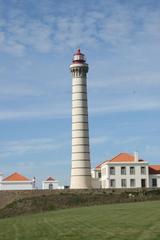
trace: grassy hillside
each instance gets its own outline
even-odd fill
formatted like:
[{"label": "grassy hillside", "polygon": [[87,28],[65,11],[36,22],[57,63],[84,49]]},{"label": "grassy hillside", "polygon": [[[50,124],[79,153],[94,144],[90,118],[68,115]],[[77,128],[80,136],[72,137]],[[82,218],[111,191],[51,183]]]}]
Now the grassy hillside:
[{"label": "grassy hillside", "polygon": [[[10,203],[0,210],[0,218],[15,216],[20,215],[26,213],[38,213],[46,211],[53,210],[68,208],[86,206],[100,205],[104,204],[115,203],[125,203],[130,202],[160,200],[160,190],[142,190],[132,191],[132,194],[129,190],[123,191],[109,191],[99,190],[101,191],[95,190],[68,190],[66,191],[57,191],[43,192],[39,191],[35,194],[30,191],[28,194],[23,195],[23,192],[16,192],[17,199],[13,199]],[[6,198],[9,193],[6,192]]]},{"label": "grassy hillside", "polygon": [[115,204],[111,204],[99,206],[86,207],[61,210],[17,217],[2,219],[0,221],[0,240],[9,240],[13,239],[20,240],[67,240],[139,240],[160,240],[160,201],[155,201],[153,202],[148,202]]}]

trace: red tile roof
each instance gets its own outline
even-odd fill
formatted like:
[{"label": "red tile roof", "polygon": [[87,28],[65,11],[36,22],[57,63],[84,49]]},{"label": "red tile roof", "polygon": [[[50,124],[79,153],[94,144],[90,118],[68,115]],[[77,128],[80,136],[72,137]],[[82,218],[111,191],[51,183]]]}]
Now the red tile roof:
[{"label": "red tile roof", "polygon": [[[135,158],[134,156],[127,153],[120,153],[120,154],[116,156],[110,160],[107,160],[100,164],[96,166],[96,169],[99,169],[102,165],[102,164],[110,162],[121,163],[135,162]],[[140,162],[144,162],[145,161],[141,159],[137,160]]]},{"label": "red tile roof", "polygon": [[160,174],[160,165],[150,165],[149,168],[149,174]]},{"label": "red tile roof", "polygon": [[110,160],[108,161],[111,162],[135,162],[135,160],[134,156],[127,153],[120,153],[120,154],[116,156]]},{"label": "red tile roof", "polygon": [[109,161],[107,160],[103,162],[96,166],[96,168],[97,170],[101,168],[101,166],[105,163]]},{"label": "red tile roof", "polygon": [[55,181],[55,179],[51,177],[49,177],[45,180],[48,181]]},{"label": "red tile roof", "polygon": [[2,180],[4,181],[29,181],[29,179],[16,172],[7,177]]}]

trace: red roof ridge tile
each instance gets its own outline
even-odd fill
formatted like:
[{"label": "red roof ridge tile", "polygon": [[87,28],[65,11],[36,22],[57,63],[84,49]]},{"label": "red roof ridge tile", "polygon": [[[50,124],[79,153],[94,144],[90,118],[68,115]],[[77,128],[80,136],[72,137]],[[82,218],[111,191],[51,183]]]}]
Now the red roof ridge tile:
[{"label": "red roof ridge tile", "polygon": [[96,169],[101,167],[101,165],[109,161],[110,160],[107,160],[103,161],[103,162],[99,164],[95,167]]},{"label": "red roof ridge tile", "polygon": [[149,174],[160,174],[160,165],[149,165]]},{"label": "red roof ridge tile", "polygon": [[149,167],[151,167],[160,168],[160,165],[156,164],[152,164],[154,165],[149,165]]},{"label": "red roof ridge tile", "polygon": [[31,180],[17,172],[14,172],[14,173],[3,179],[2,181],[28,181]]},{"label": "red roof ridge tile", "polygon": [[[133,159],[134,162],[134,156],[128,153],[123,153],[125,152],[121,153],[120,153],[114,157],[110,160],[108,161],[111,162],[120,157],[121,156],[125,156],[126,158],[126,156]],[[115,160],[115,162],[116,162],[116,161]],[[119,161],[118,160],[118,162],[119,162]],[[129,162],[130,162],[130,161],[129,160]]]},{"label": "red roof ridge tile", "polygon": [[55,181],[55,179],[51,177],[49,177],[45,180],[48,181]]},{"label": "red roof ridge tile", "polygon": [[[130,153],[123,152],[121,153],[120,153],[111,159],[110,160],[106,160],[103,162],[99,164],[94,168],[98,169],[99,168],[104,164],[108,162],[108,163],[112,162],[110,163],[114,162],[117,163],[115,162],[120,162],[118,163],[123,162],[121,163],[126,162],[126,163],[129,162],[135,162],[135,158],[134,155],[128,154]],[[142,159],[138,159],[138,162],[144,162],[144,160]]]}]

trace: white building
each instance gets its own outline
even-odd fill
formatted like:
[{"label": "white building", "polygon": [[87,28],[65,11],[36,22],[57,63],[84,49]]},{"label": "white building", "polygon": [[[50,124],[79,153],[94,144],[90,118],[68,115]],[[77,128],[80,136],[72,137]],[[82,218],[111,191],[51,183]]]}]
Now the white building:
[{"label": "white building", "polygon": [[57,189],[62,189],[65,187],[60,186],[59,181],[54,179],[55,178],[49,177],[44,181],[42,183],[42,189],[50,189],[48,190]]},{"label": "white building", "polygon": [[158,166],[149,166],[149,162],[139,159],[137,153],[134,154],[134,156],[127,153],[120,153],[120,154],[116,156],[110,160],[108,160],[100,164],[94,169],[92,170],[93,186],[94,188],[98,188],[99,185],[101,189],[102,188],[134,188],[155,187],[160,187],[160,165]]},{"label": "white building", "polygon": [[3,174],[1,172],[0,175],[0,190],[31,190],[35,188],[35,178],[32,179],[32,180],[20,174],[15,172],[15,173],[12,174],[5,178],[3,178]]},{"label": "white building", "polygon": [[150,165],[149,168],[149,183],[150,187],[155,188],[160,187],[160,165]]}]

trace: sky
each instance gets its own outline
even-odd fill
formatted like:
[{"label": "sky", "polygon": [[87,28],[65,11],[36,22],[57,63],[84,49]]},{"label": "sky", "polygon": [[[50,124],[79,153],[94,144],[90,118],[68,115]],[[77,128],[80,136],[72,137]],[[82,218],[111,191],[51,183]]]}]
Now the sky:
[{"label": "sky", "polygon": [[78,47],[86,55],[89,66],[88,81],[88,95],[91,159],[92,168],[106,159],[110,159],[121,152],[133,153],[138,150],[139,157],[153,164],[160,164],[160,1],[154,0],[75,0],[26,0],[0,0],[0,170],[6,176],[17,171],[30,178],[36,176],[38,183],[50,176],[59,180],[61,184],[68,185],[70,178],[71,156],[71,74],[69,70],[73,55]]}]

